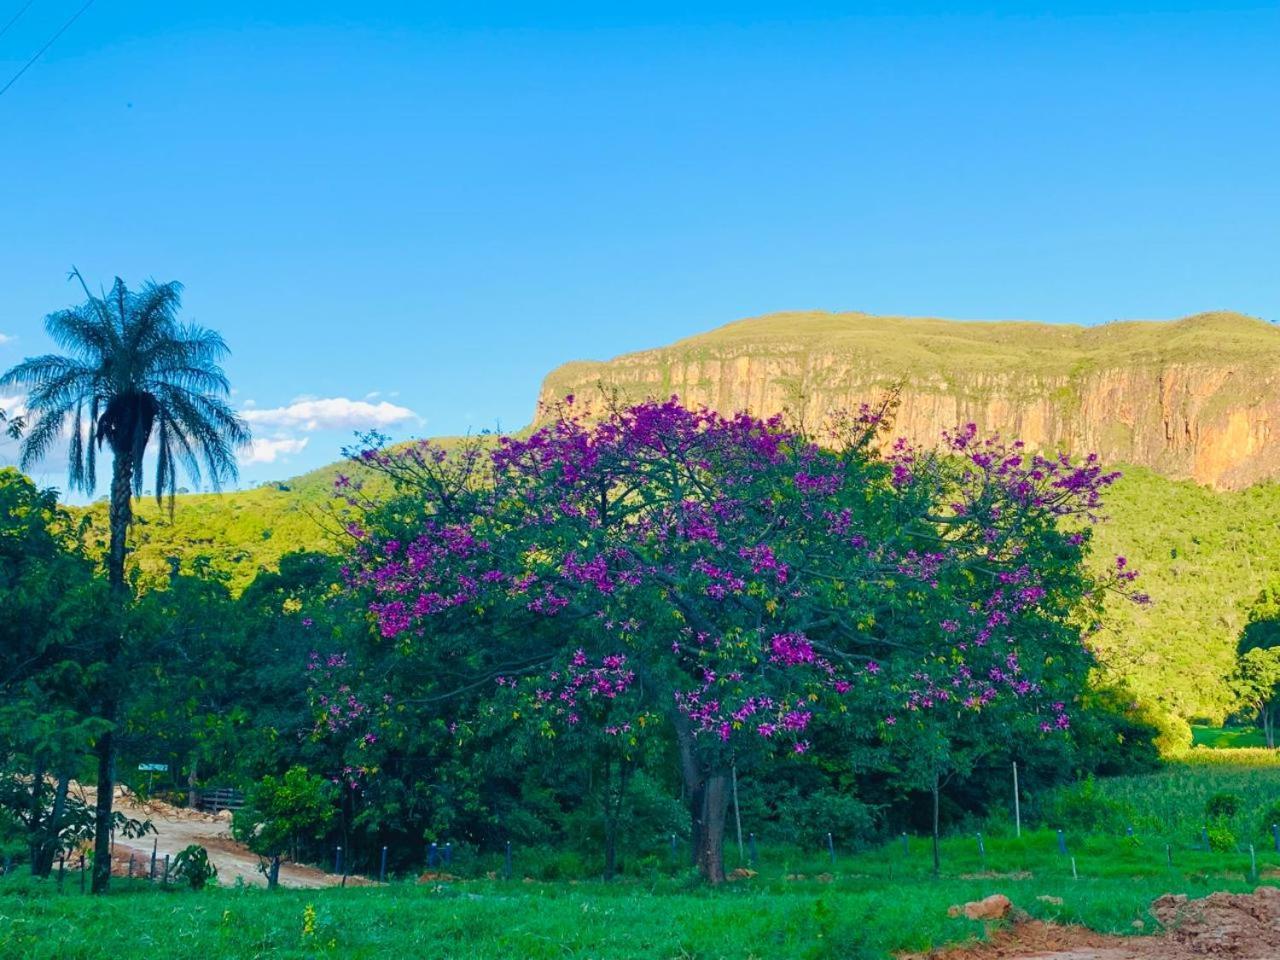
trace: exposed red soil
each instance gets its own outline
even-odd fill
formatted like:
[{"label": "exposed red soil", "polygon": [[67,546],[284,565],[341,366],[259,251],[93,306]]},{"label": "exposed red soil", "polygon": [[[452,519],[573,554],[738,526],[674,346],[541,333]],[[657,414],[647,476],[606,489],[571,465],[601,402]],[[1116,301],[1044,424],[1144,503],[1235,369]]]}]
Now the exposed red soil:
[{"label": "exposed red soil", "polygon": [[1116,937],[1097,934],[1080,927],[1060,926],[1032,920],[993,931],[987,941],[901,958],[905,960],[1203,960],[1210,957],[1225,960],[1275,960],[1280,957],[1280,888],[1261,887],[1251,894],[1216,893],[1194,901],[1182,895],[1166,895],[1152,903],[1152,913],[1164,928],[1159,936]]}]

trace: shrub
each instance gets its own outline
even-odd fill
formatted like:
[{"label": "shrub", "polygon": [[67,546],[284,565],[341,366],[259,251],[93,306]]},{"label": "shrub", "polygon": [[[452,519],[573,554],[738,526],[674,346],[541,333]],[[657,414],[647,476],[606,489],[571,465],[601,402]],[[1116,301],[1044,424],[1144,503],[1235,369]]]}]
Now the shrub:
[{"label": "shrub", "polygon": [[1179,755],[1192,748],[1193,734],[1190,726],[1186,720],[1179,716],[1153,709],[1147,712],[1147,716],[1157,731],[1154,743],[1161,756],[1170,757]]},{"label": "shrub", "polygon": [[1227,852],[1235,849],[1237,842],[1237,837],[1224,820],[1216,820],[1207,826],[1206,831],[1210,850],[1217,852]]},{"label": "shrub", "polygon": [[201,890],[217,876],[217,868],[210,862],[206,848],[193,843],[180,851],[173,862],[173,874],[178,881],[188,883],[192,890]]},{"label": "shrub", "polygon": [[1099,790],[1096,780],[1090,775],[1083,780],[1056,791],[1045,805],[1044,810],[1045,819],[1052,826],[1071,831],[1120,833],[1133,821],[1133,811],[1127,803],[1104,796]]},{"label": "shrub", "polygon": [[1221,792],[1210,797],[1205,806],[1205,813],[1210,820],[1220,820],[1233,818],[1239,813],[1241,806],[1241,798],[1233,793]]},{"label": "shrub", "polygon": [[1263,812],[1261,819],[1261,832],[1269,834],[1273,825],[1280,824],[1280,802],[1274,803]]},{"label": "shrub", "polygon": [[808,850],[826,850],[828,831],[836,844],[846,847],[857,845],[871,838],[875,825],[871,808],[853,795],[823,790],[799,802],[795,807],[798,841]]}]

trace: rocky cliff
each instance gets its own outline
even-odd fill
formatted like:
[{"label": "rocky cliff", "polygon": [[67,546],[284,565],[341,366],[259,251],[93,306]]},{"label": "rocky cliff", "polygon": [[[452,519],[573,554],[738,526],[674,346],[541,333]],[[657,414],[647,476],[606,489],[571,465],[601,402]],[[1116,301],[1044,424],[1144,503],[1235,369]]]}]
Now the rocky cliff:
[{"label": "rocky cliff", "polygon": [[1238,489],[1280,475],[1280,328],[1235,313],[1205,313],[1173,321],[1126,321],[1093,326],[884,317],[855,313],[786,313],[744,320],[666,347],[625,355],[606,362],[571,362],[552,372],[542,385],[541,405],[574,394],[591,404],[608,392],[625,399],[679,395],[686,404],[766,414],[783,411],[816,425],[830,411],[874,401],[897,383],[903,388],[894,431],[920,443],[932,443],[942,430],[967,422],[1022,439],[1041,450],[1096,451],[1108,462],[1141,464],[1174,478],[1189,478],[1218,489]]}]

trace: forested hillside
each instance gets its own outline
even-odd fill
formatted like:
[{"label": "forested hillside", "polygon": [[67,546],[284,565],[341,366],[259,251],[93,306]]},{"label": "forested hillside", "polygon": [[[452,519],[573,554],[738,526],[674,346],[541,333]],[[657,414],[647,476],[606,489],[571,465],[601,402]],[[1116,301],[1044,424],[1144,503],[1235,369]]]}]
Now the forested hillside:
[{"label": "forested hillside", "polygon": [[[1231,702],[1226,680],[1233,666],[1236,643],[1249,605],[1267,583],[1280,578],[1280,484],[1261,484],[1239,492],[1214,492],[1189,481],[1172,481],[1142,467],[1123,467],[1123,478],[1107,492],[1107,517],[1097,531],[1097,562],[1123,554],[1141,573],[1140,585],[1155,601],[1144,609],[1121,603],[1112,605],[1108,627],[1097,640],[1107,671],[1128,681],[1136,692],[1188,718],[1221,719]],[[152,501],[139,503],[140,521],[134,532],[134,560],[143,580],[155,583],[169,576],[169,557],[181,556],[186,572],[203,571],[225,579],[237,593],[262,569],[272,569],[283,554],[299,549],[332,550],[341,529],[332,495],[332,479],[347,468],[336,464],[282,483],[230,494],[181,496],[172,518]],[[105,503],[88,508],[94,539],[105,539]]]},{"label": "forested hillside", "polygon": [[1122,479],[1108,493],[1107,520],[1097,528],[1098,556],[1123,555],[1141,572],[1140,585],[1154,600],[1147,608],[1119,602],[1109,606],[1110,624],[1098,640],[1104,662],[1112,673],[1125,677],[1139,694],[1168,706],[1183,716],[1221,720],[1232,699],[1225,680],[1233,668],[1237,642],[1248,611],[1264,586],[1280,578],[1280,484],[1261,484],[1238,492],[1216,493],[1189,481],[1171,481],[1143,468],[1128,467]]},{"label": "forested hillside", "polygon": [[[1098,327],[875,317],[864,314],[791,313],[745,320],[660,348],[599,363],[569,363],[549,375],[541,392],[544,405],[575,392],[580,410],[600,405],[604,391],[623,401],[678,393],[684,403],[769,414],[780,410],[812,427],[826,412],[899,391],[892,433],[924,443],[955,424],[972,421],[1045,450],[1096,451],[1125,474],[1107,493],[1107,519],[1099,526],[1095,563],[1123,555],[1141,572],[1141,586],[1155,602],[1146,609],[1115,603],[1106,628],[1096,640],[1107,674],[1124,679],[1137,694],[1187,718],[1223,719],[1233,704],[1228,681],[1248,607],[1268,583],[1280,579],[1280,485],[1269,479],[1280,466],[1280,449],[1267,430],[1280,364],[1280,331],[1260,321],[1232,313],[1202,314],[1176,321],[1115,323]],[[285,482],[233,494],[182,496],[174,513],[144,501],[132,536],[134,565],[144,585],[168,578],[171,557],[180,557],[185,572],[215,575],[237,592],[291,550],[334,550],[343,526],[332,495],[334,477],[350,468],[337,463]],[[90,539],[105,548],[106,504],[89,507]]]}]

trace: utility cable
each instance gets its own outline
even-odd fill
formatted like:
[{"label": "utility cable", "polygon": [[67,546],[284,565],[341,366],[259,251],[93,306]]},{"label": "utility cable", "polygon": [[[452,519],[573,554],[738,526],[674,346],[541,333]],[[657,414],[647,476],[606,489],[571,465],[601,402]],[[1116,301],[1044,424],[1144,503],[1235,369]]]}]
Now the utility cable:
[{"label": "utility cable", "polygon": [[79,18],[96,0],[88,0],[85,4],[70,17],[59,29],[17,72],[0,90],[0,96],[4,95],[14,84]]},{"label": "utility cable", "polygon": [[3,37],[8,31],[36,1],[34,0],[28,0],[0,30],[0,37]]}]

